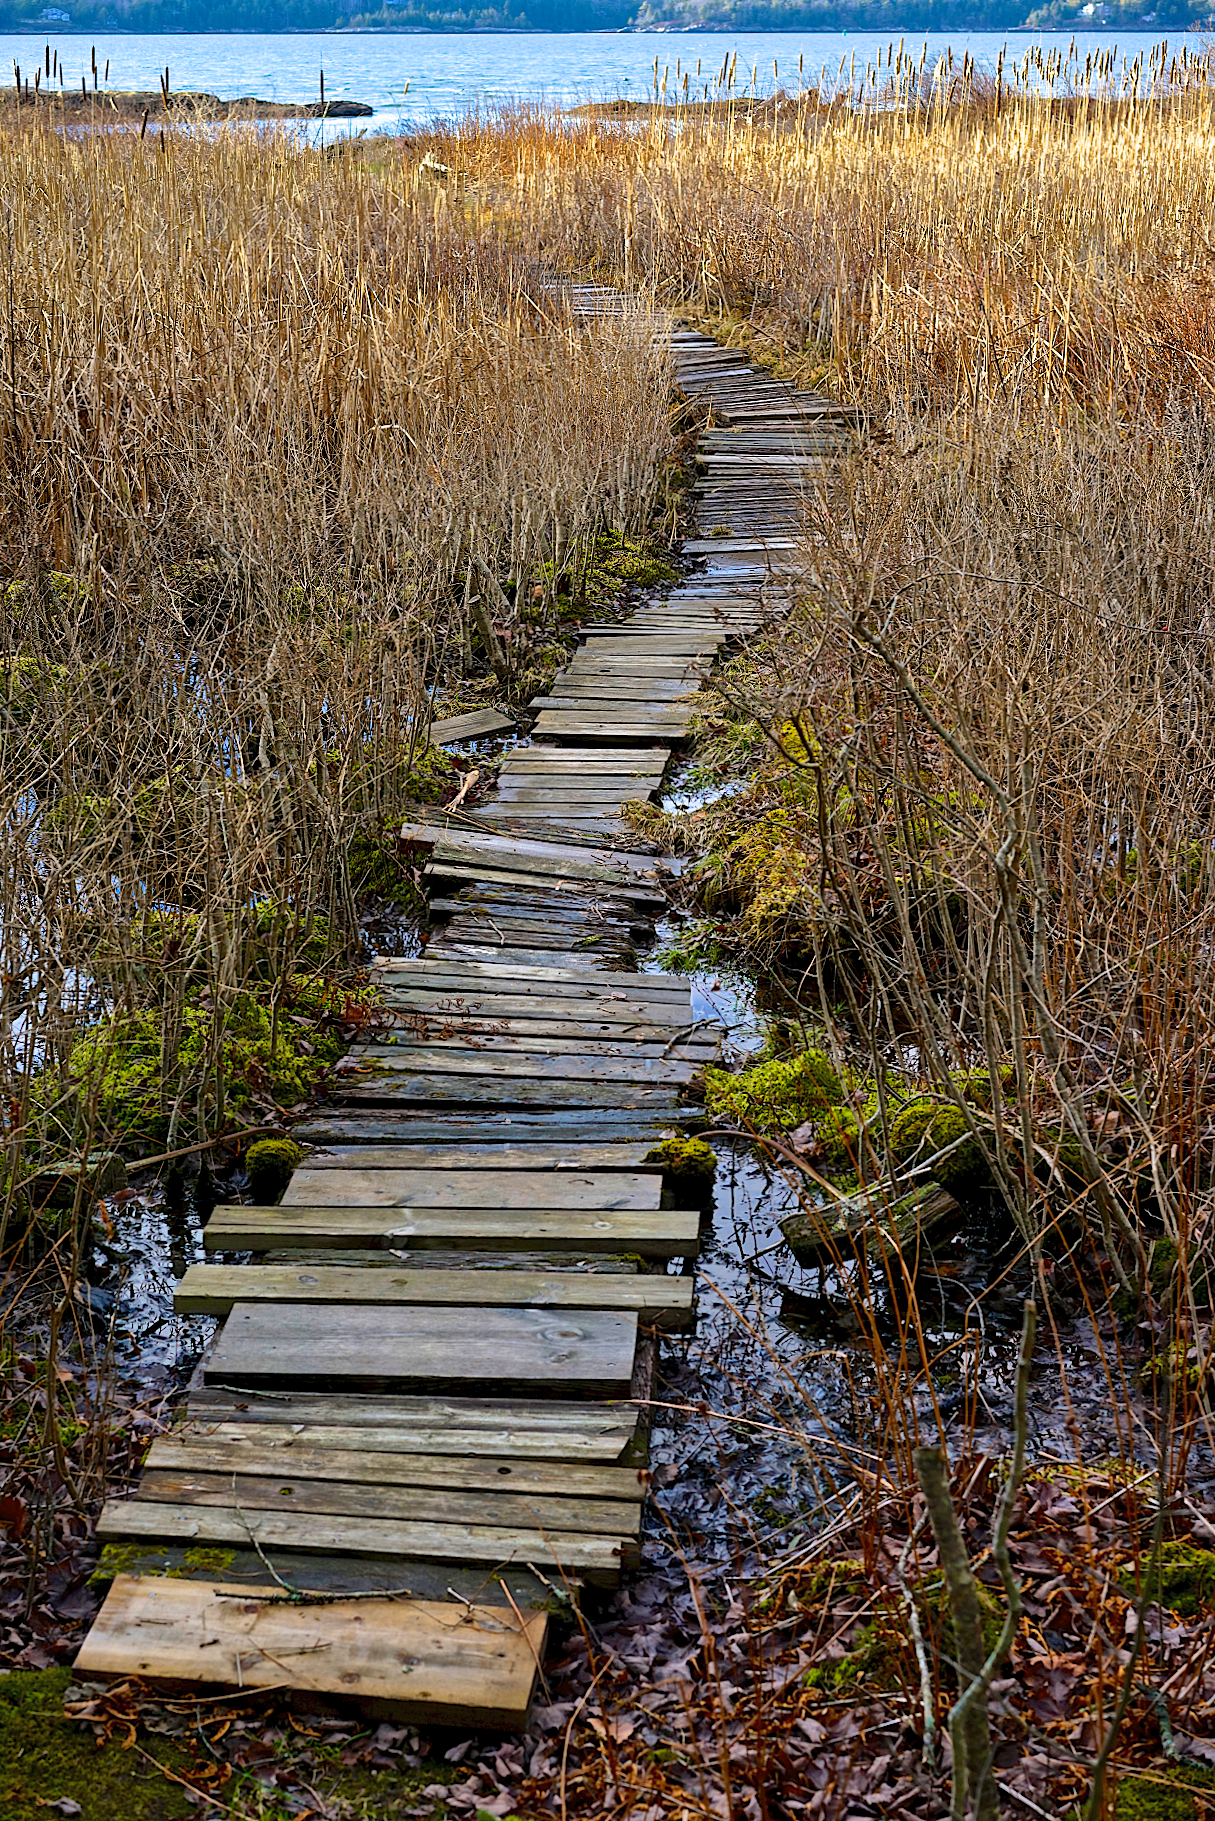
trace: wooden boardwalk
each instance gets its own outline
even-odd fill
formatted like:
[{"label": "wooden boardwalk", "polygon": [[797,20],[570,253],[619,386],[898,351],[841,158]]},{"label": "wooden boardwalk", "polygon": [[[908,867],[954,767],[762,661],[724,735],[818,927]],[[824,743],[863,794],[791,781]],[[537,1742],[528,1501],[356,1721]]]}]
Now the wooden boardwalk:
[{"label": "wooden boardwalk", "polygon": [[[731,637],[753,631],[783,600],[770,557],[797,534],[799,481],[856,439],[856,420],[817,395],[793,392],[703,336],[676,330],[672,353],[679,386],[712,402],[698,524],[704,573],[621,623],[593,625],[547,696],[535,700],[533,742],[506,755],[495,801],[474,816],[432,813],[404,832],[424,858],[433,934],[423,957],[376,964],[392,1025],[350,1052],[329,1107],[295,1133],[310,1149],[278,1206],[218,1206],[205,1231],[209,1261],[188,1268],[175,1306],[224,1318],[177,1428],[153,1444],[134,1496],[106,1504],[97,1534],[120,1549],[120,1569],[76,1664],[79,1672],[340,1696],[415,1719],[508,1728],[524,1724],[555,1596],[615,1585],[636,1557],[646,1488],[646,1411],[659,1333],[689,1327],[700,1214],[675,1204],[652,1150],[679,1126],[684,1093],[718,1041],[694,1016],[688,984],[636,965],[675,862],[617,845],[623,802],[656,796],[672,751],[688,739],[695,690]],[[617,294],[588,286],[570,293],[582,313],[633,312],[647,334],[654,319]],[[431,733],[437,739],[469,737],[457,721]]]}]

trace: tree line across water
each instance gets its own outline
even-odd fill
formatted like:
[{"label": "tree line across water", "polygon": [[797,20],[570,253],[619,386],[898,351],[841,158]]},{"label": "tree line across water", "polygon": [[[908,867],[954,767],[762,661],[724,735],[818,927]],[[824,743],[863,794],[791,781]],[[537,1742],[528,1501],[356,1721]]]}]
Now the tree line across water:
[{"label": "tree line across water", "polygon": [[567,31],[636,28],[773,29],[910,31],[1014,28],[1025,24],[1062,29],[1100,25],[1141,30],[1145,24],[1174,29],[1193,23],[1197,15],[1193,0],[1112,0],[1087,17],[1076,0],[1052,0],[1030,11],[1026,0],[880,0],[489,0],[239,0],[68,0],[37,10],[25,0],[2,0],[0,26],[9,29],[63,27],[141,31],[286,31],[360,27],[377,30],[476,31],[514,30]]}]

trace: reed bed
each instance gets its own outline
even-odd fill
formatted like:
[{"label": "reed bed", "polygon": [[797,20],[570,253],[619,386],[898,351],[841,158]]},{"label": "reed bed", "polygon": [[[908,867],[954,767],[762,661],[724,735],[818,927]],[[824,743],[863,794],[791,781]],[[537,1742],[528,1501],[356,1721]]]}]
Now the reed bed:
[{"label": "reed bed", "polygon": [[955,412],[987,396],[1043,409],[1126,419],[1162,408],[1174,393],[1207,395],[1213,378],[1210,258],[1215,90],[1205,58],[1157,59],[1152,69],[1010,67],[996,83],[970,66],[925,71],[892,46],[888,64],[841,79],[838,92],[786,94],[782,105],[752,102],[729,87],[640,115],[556,122],[537,112],[435,136],[437,154],[481,183],[486,196],[516,206],[524,231],[571,266],[627,285],[654,285],[664,300],[737,331],[807,381],[879,411]]}]

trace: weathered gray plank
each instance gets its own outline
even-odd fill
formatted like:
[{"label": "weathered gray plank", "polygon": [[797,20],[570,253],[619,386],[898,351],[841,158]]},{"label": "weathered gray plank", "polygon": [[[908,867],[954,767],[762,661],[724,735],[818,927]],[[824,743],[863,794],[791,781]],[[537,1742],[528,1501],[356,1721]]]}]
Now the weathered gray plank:
[{"label": "weathered gray plank", "polygon": [[134,1496],[141,1503],[229,1509],[237,1515],[284,1510],[287,1498],[292,1512],[346,1517],[466,1525],[480,1525],[635,1537],[640,1527],[640,1494],[635,1491],[632,1500],[550,1496],[529,1491],[441,1488],[404,1483],[348,1481],[335,1474],[319,1478],[297,1476],[281,1463],[264,1475],[250,1472],[243,1462],[208,1472],[195,1466],[168,1468],[146,1467]]},{"label": "weathered gray plank", "polygon": [[477,1457],[468,1459],[364,1450],[358,1430],[337,1430],[320,1441],[272,1435],[265,1426],[202,1423],[190,1422],[155,1440],[146,1458],[147,1468],[182,1473],[236,1473],[263,1478],[286,1474],[294,1481],[314,1479],[360,1484],[521,1494],[639,1504],[647,1495],[647,1476],[641,1468]]},{"label": "weathered gray plank", "polygon": [[429,740],[436,745],[454,744],[468,739],[489,737],[514,730],[515,720],[490,707],[450,717],[430,724]]},{"label": "weathered gray plank", "polygon": [[654,1258],[686,1256],[697,1250],[700,1219],[695,1212],[678,1210],[544,1209],[411,1209],[328,1207],[252,1207],[221,1204],[215,1208],[204,1230],[205,1250],[262,1251],[300,1245],[315,1246],[364,1244],[411,1249],[533,1250],[636,1254]]},{"label": "weathered gray plank", "polygon": [[414,1145],[407,1142],[400,1144],[362,1144],[335,1139],[307,1156],[306,1168],[317,1171],[358,1169],[395,1171],[462,1170],[574,1171],[652,1173],[661,1171],[660,1163],[646,1161],[653,1144],[648,1140],[581,1144],[575,1143],[545,1143],[533,1140]]},{"label": "weathered gray plank", "polygon": [[221,1508],[111,1500],[104,1506],[95,1531],[102,1540],[131,1538],[242,1546],[256,1540],[264,1550],[358,1553],[374,1556],[498,1564],[538,1562],[546,1569],[583,1576],[609,1586],[618,1582],[625,1539],[496,1527],[376,1519],[274,1511],[252,1511],[242,1514]]},{"label": "weathered gray plank", "polygon": [[285,1304],[378,1303],[409,1305],[459,1305],[482,1308],[499,1306],[565,1309],[632,1310],[642,1323],[672,1330],[690,1327],[693,1307],[693,1280],[664,1274],[607,1275],[594,1273],[484,1270],[420,1270],[326,1266],[215,1265],[190,1264],[174,1295],[174,1309],[180,1313],[227,1314],[236,1301]]},{"label": "weathered gray plank", "polygon": [[272,1305],[236,1303],[203,1370],[207,1381],[265,1386],[295,1385],[302,1389],[423,1390],[490,1388],[501,1394],[625,1397],[630,1391],[638,1321],[633,1311],[553,1311],[533,1309],[371,1305],[293,1305],[289,1324]]}]

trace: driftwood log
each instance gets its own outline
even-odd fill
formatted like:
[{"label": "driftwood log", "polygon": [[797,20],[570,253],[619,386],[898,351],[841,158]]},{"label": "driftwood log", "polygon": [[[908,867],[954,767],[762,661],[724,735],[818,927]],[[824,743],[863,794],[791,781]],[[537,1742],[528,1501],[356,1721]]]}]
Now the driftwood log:
[{"label": "driftwood log", "polygon": [[876,1183],[827,1207],[800,1211],[781,1222],[781,1232],[800,1264],[816,1264],[834,1255],[850,1256],[860,1247],[875,1246],[904,1252],[961,1217],[961,1207],[948,1190],[931,1182],[909,1192],[890,1182]]}]

